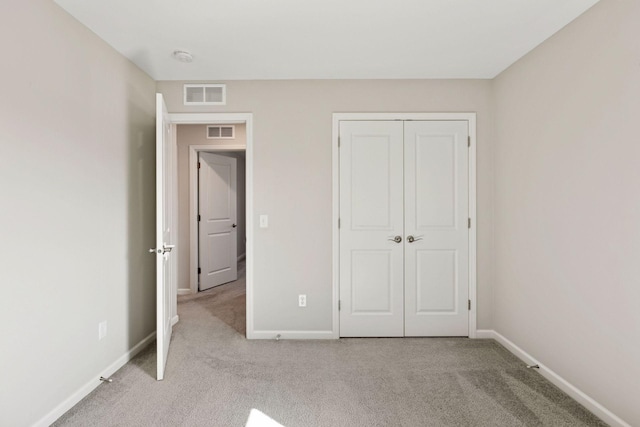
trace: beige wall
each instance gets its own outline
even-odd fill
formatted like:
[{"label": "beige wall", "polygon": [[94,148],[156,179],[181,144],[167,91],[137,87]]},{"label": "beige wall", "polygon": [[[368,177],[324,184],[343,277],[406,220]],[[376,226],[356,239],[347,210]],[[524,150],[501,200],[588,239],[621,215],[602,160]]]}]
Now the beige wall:
[{"label": "beige wall", "polygon": [[[0,184],[2,197],[0,212],[0,274],[3,290],[0,300],[0,363],[2,374],[0,381],[0,426],[31,426],[88,383],[98,384],[97,376],[155,329],[155,280],[154,259],[147,250],[154,245],[155,204],[154,191],[154,98],[155,82],[49,0],[4,0],[0,17],[0,41],[4,57],[0,65]],[[108,320],[108,337],[98,342],[98,322]]]},{"label": "beige wall", "polygon": [[[158,82],[157,89],[164,94],[170,112],[252,112],[254,117],[254,207],[256,214],[269,214],[270,228],[262,229],[252,224],[255,238],[254,253],[255,272],[254,295],[256,331],[326,331],[332,328],[331,292],[332,288],[332,173],[331,152],[332,112],[478,112],[478,319],[480,328],[491,327],[491,303],[492,169],[490,97],[490,81],[464,80],[338,81],[233,81],[227,82],[228,105],[219,107],[186,107],[182,105],[182,82]],[[297,294],[307,294],[308,306],[303,309],[297,307]]]},{"label": "beige wall", "polygon": [[[270,229],[261,229],[252,223],[255,239],[255,318],[257,330],[327,330],[331,328],[331,112],[400,112],[473,111],[478,113],[478,328],[495,329],[632,425],[640,425],[640,414],[635,401],[640,392],[640,348],[639,285],[640,200],[638,194],[640,146],[635,125],[640,113],[640,3],[630,0],[604,0],[491,82],[466,80],[340,81],[227,81],[229,105],[221,107],[183,107],[181,99],[182,82],[157,82],[171,112],[252,112],[254,116],[255,172],[254,212],[270,214]],[[0,221],[3,296],[0,300],[2,346],[0,365],[6,367],[0,385],[0,425],[30,425],[44,416],[154,330],[154,258],[146,252],[154,243],[154,82],[48,0],[9,1],[10,14],[0,15],[0,38],[6,58],[29,58],[28,66],[18,60],[2,61],[0,85],[0,183],[3,197]],[[108,338],[97,341],[97,323],[109,321]],[[308,295],[308,308],[298,310],[295,297],[302,292]]]},{"label": "beige wall", "polygon": [[640,148],[637,125],[640,112],[640,2],[629,0],[604,0],[498,77],[494,83],[496,130],[495,163],[495,329],[560,375],[632,425],[640,425],[640,343],[640,285]]},{"label": "beige wall", "polygon": [[[229,146],[246,146],[246,124],[235,124],[235,139],[206,139],[206,125],[177,125],[178,185],[178,233],[179,239],[177,247],[178,251],[178,290],[190,290],[190,227],[189,214],[190,210],[189,171],[189,145],[210,145],[218,147]],[[232,152],[216,152],[216,154],[231,156],[237,159],[237,169],[238,231],[238,255],[245,254],[246,221],[245,206],[245,158],[244,153]]]}]

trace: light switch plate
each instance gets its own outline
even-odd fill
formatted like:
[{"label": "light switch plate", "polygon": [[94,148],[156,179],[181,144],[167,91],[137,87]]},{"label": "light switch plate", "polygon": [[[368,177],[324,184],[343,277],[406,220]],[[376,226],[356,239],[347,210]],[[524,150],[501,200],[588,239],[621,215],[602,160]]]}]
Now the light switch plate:
[{"label": "light switch plate", "polygon": [[106,320],[99,323],[98,328],[99,335],[98,339],[101,340],[106,337],[107,333],[107,322]]},{"label": "light switch plate", "polygon": [[268,215],[262,214],[264,215],[260,215],[259,220],[260,228],[268,228]]}]

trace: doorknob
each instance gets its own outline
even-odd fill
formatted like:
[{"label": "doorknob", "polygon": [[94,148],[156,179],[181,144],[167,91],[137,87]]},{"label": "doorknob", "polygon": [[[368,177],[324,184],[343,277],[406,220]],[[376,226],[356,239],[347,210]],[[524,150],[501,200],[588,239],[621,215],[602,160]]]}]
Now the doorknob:
[{"label": "doorknob", "polygon": [[419,240],[423,240],[422,239],[421,237],[415,237],[411,235],[410,234],[407,238],[407,241],[410,243],[412,243]]},{"label": "doorknob", "polygon": [[232,224],[232,228],[236,228],[237,226],[237,224]]},{"label": "doorknob", "polygon": [[395,242],[396,243],[400,243],[402,240],[401,236],[398,235],[393,238],[390,238],[387,240]]},{"label": "doorknob", "polygon": [[175,245],[169,245],[163,244],[163,248],[159,249],[154,248],[150,248],[149,251],[150,253],[154,253],[163,254],[169,252],[171,252],[174,247],[175,249]]}]

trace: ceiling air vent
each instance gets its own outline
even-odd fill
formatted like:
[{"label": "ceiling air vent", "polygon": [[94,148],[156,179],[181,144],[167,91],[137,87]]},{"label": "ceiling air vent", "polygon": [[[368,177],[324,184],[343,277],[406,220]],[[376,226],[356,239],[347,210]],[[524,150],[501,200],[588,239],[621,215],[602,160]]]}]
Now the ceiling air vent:
[{"label": "ceiling air vent", "polygon": [[184,105],[226,105],[226,85],[222,84],[184,84]]},{"label": "ceiling air vent", "polygon": [[232,125],[207,125],[207,139],[235,139],[235,127]]}]

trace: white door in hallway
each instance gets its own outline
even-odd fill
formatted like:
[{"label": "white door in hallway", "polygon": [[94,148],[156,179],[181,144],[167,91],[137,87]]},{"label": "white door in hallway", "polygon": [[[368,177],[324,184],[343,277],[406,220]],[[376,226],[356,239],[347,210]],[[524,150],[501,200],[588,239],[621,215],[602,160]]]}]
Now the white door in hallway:
[{"label": "white door in hallway", "polygon": [[403,274],[404,240],[403,216],[403,122],[375,121],[347,121],[340,124],[340,335],[344,337],[389,336],[403,336]]},{"label": "white door in hallway", "polygon": [[152,249],[156,257],[156,297],[157,380],[163,380],[167,360],[172,330],[172,305],[176,291],[176,286],[174,282],[177,257],[172,253],[174,234],[172,228],[172,187],[173,165],[171,137],[171,126],[165,103],[161,94],[157,94],[156,103],[156,240],[156,247]]},{"label": "white door in hallway", "polygon": [[237,279],[237,162],[235,158],[210,153],[202,152],[199,155],[198,193],[199,201],[199,289],[202,291]]},{"label": "white door in hallway", "polygon": [[464,121],[340,121],[339,173],[340,181],[340,244],[340,337],[442,336],[468,336],[469,231],[468,226],[469,205],[468,122]]},{"label": "white door in hallway", "polygon": [[404,123],[405,229],[405,336],[468,336],[469,231],[468,224],[469,212],[468,121],[408,121]]}]

